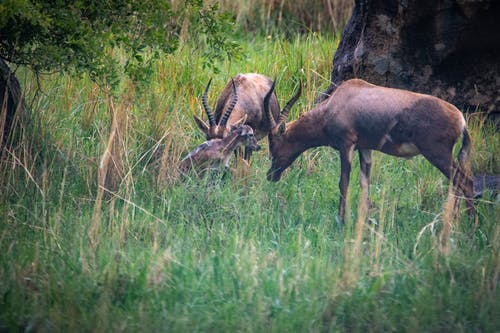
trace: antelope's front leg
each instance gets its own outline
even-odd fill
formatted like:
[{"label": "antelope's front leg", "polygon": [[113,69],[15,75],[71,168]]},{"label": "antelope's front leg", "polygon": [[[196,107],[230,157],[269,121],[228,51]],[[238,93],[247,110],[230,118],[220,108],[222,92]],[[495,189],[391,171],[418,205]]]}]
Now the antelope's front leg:
[{"label": "antelope's front leg", "polygon": [[339,213],[340,219],[342,224],[346,222],[344,221],[345,215],[345,208],[347,196],[347,192],[349,184],[349,180],[354,149],[354,145],[351,146],[346,148],[347,149],[340,150],[341,166],[341,173],[339,185],[340,192]]},{"label": "antelope's front leg", "polygon": [[247,147],[245,147],[244,154],[244,161],[245,159],[248,163],[249,162],[252,154],[253,150]]},{"label": "antelope's front leg", "polygon": [[360,203],[358,210],[358,218],[363,214],[363,220],[367,216],[369,209],[369,189],[370,181],[371,159],[371,155],[372,151],[368,149],[359,149],[360,169],[360,174],[359,179],[361,188]]}]

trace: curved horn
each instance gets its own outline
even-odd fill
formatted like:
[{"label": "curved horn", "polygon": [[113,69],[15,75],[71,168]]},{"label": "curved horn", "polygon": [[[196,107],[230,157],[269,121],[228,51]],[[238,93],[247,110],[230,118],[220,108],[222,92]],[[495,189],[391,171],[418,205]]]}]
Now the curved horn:
[{"label": "curved horn", "polygon": [[234,95],[233,100],[232,100],[220,122],[220,126],[223,127],[225,127],[227,123],[228,119],[234,108],[238,100],[238,97],[235,83],[233,79],[231,79],[232,83],[232,86]]},{"label": "curved horn", "polygon": [[210,79],[205,89],[204,93],[202,97],[202,103],[206,113],[208,117],[209,125],[210,127],[215,126],[215,122],[214,117],[212,111],[209,106],[207,102],[207,94],[212,81],[212,79]]},{"label": "curved horn", "polygon": [[286,121],[288,117],[288,115],[292,107],[299,98],[301,96],[302,90],[302,83],[300,79],[299,80],[299,87],[297,92],[288,102],[282,111],[278,120],[278,124]]},{"label": "curved horn", "polygon": [[267,93],[264,98],[264,116],[266,116],[270,124],[270,127],[273,128],[277,125],[274,118],[269,108],[269,105],[270,99],[273,94],[275,87],[275,80],[274,80],[270,89]]}]

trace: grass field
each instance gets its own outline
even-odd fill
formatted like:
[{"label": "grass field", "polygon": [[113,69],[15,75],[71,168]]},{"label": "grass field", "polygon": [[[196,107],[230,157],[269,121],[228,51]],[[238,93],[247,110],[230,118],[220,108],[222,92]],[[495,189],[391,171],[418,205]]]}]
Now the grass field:
[{"label": "grass field", "polygon": [[[479,223],[475,227],[464,213],[454,221],[450,233],[442,231],[449,182],[421,156],[408,161],[374,153],[371,183],[370,221],[356,232],[356,215],[359,190],[357,156],[353,164],[346,227],[337,225],[339,154],[328,148],[313,149],[301,156],[278,183],[269,183],[264,177],[270,165],[266,139],[262,143],[264,149],[254,154],[248,176],[238,169],[232,179],[179,179],[175,170],[178,160],[204,140],[191,116],[202,116],[200,96],[210,77],[214,77],[209,99],[214,105],[218,93],[230,77],[241,72],[259,72],[277,79],[277,93],[282,106],[291,96],[299,76],[304,82],[304,94],[290,115],[291,120],[311,107],[317,94],[327,87],[337,39],[314,34],[288,41],[273,35],[241,41],[243,59],[220,65],[221,73],[215,75],[203,69],[200,55],[187,46],[162,61],[150,81],[138,86],[126,82],[113,98],[86,79],[59,74],[41,77],[41,92],[29,73],[18,73],[32,110],[28,121],[20,116],[16,134],[20,143],[2,158],[0,168],[0,331],[81,332],[237,332],[500,332],[498,277],[500,269],[499,198],[487,192],[478,203]],[[472,167],[475,172],[499,173],[500,135],[476,115],[468,120],[474,144]],[[105,183],[117,190],[111,195],[98,187],[98,176],[109,175]]]}]

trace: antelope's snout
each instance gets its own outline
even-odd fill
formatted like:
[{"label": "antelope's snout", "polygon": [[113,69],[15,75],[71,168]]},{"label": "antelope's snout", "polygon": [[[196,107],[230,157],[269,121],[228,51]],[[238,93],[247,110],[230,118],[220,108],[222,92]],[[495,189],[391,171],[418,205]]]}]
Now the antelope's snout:
[{"label": "antelope's snout", "polygon": [[268,169],[267,176],[267,180],[269,181],[276,182],[280,180],[281,176],[282,173],[281,168],[275,166],[274,164],[274,162],[269,170]]},{"label": "antelope's snout", "polygon": [[259,151],[261,148],[262,147],[258,144],[257,144],[254,146],[249,147],[254,151]]},{"label": "antelope's snout", "polygon": [[254,151],[258,151],[262,148],[261,147],[258,143],[254,137],[253,140],[249,143],[251,144],[247,145],[248,148]]}]

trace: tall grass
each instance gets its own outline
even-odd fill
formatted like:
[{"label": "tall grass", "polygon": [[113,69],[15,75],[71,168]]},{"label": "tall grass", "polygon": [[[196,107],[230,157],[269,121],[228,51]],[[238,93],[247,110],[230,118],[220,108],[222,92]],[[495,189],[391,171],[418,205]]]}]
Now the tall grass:
[{"label": "tall grass", "polygon": [[255,31],[263,33],[268,33],[277,30],[290,34],[297,32],[313,31],[327,33],[340,34],[344,26],[351,14],[354,3],[353,0],[312,0],[307,1],[263,0],[237,1],[219,0],[220,8],[236,14],[236,22],[244,31]]},{"label": "tall grass", "polygon": [[[178,52],[165,58],[140,94],[132,84],[124,85],[119,95],[111,98],[86,79],[56,74],[41,79],[41,94],[35,94],[37,86],[28,73],[20,77],[31,105],[31,122],[20,120],[18,130],[23,143],[10,149],[0,168],[1,197],[0,202],[0,329],[7,331],[235,331],[326,331],[491,332],[500,330],[498,289],[500,228],[496,222],[500,212],[498,198],[489,193],[478,202],[479,222],[477,227],[462,213],[450,229],[447,256],[441,250],[442,215],[448,192],[448,181],[421,156],[408,161],[374,153],[371,183],[369,223],[356,223],[360,189],[357,185],[358,168],[354,167],[348,202],[348,223],[343,228],[337,224],[339,154],[325,147],[305,152],[277,184],[264,180],[269,161],[266,148],[253,156],[249,176],[217,179],[179,179],[174,169],[180,158],[204,139],[191,118],[195,114],[202,116],[199,97],[212,74],[203,69],[201,55],[184,46]],[[303,80],[305,93],[290,115],[291,120],[312,106],[313,100],[327,85],[337,40],[318,34],[288,39],[275,35],[242,42],[243,60],[222,64],[222,73],[214,77],[209,99],[212,105],[228,79],[239,72],[260,72],[277,79],[277,94],[282,105],[293,93],[298,77]],[[469,118],[474,147],[472,164],[475,171],[495,171],[500,144],[500,135],[487,123]],[[103,177],[114,165],[117,178],[108,184]]]},{"label": "tall grass", "polygon": [[[226,12],[234,16],[235,22],[239,32],[246,35],[250,34],[263,35],[279,32],[284,34],[289,37],[294,36],[299,33],[318,32],[326,34],[340,35],[344,26],[351,15],[355,0],[297,0],[293,1],[277,0],[212,0],[207,2],[210,4],[216,4],[222,12]],[[184,0],[171,0],[171,4],[173,8],[178,8]],[[190,27],[186,21],[183,28],[185,33]]]}]

